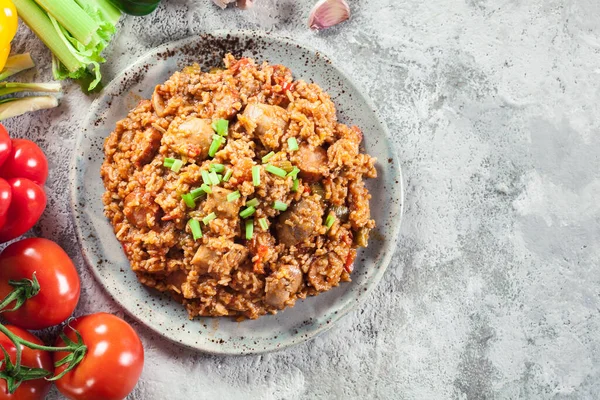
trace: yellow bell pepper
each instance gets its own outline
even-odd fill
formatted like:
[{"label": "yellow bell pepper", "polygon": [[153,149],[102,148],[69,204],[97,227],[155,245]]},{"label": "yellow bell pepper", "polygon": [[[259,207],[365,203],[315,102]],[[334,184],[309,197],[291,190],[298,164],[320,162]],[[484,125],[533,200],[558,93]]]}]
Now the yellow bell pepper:
[{"label": "yellow bell pepper", "polygon": [[11,0],[0,0],[0,72],[4,67],[11,49],[10,44],[17,31],[18,25],[18,21],[17,12],[15,7]]}]

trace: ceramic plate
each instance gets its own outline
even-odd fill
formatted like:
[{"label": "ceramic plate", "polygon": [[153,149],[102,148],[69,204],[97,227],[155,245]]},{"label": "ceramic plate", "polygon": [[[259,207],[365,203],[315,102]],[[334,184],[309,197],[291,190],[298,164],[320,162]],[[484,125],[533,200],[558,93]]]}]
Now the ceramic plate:
[{"label": "ceramic plate", "polygon": [[[287,39],[251,31],[217,33],[191,37],[153,49],[124,71],[107,86],[92,106],[80,129],[72,172],[72,207],[79,241],[86,259],[98,280],[115,300],[138,320],[168,339],[202,351],[221,354],[244,354],[271,351],[306,341],[327,329],[368,295],[380,280],[392,256],[402,213],[403,196],[401,170],[385,125],[364,93],[352,83],[352,79],[335,67],[328,58],[318,52]],[[169,298],[140,284],[133,273],[110,224],[103,214],[102,196],[104,189],[99,170],[104,158],[103,143],[118,121],[143,98],[149,98],[156,84],[166,81],[172,73],[196,62],[205,70],[214,66],[221,66],[223,56],[228,52],[287,66],[293,71],[295,79],[314,81],[330,94],[338,111],[338,117],[341,122],[358,125],[364,132],[363,146],[368,154],[377,157],[378,178],[369,180],[367,185],[372,195],[371,210],[377,225],[368,248],[360,251],[352,275],[352,282],[344,283],[326,293],[297,302],[295,306],[277,314],[240,322],[224,318],[200,318],[190,321],[184,307]]]}]

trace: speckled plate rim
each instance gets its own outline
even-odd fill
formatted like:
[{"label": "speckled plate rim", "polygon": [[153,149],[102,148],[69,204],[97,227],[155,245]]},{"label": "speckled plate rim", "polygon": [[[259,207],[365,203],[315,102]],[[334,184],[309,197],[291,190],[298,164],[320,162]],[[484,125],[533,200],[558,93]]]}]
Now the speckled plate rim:
[{"label": "speckled plate rim", "polygon": [[[391,205],[397,218],[396,223],[391,227],[393,239],[385,241],[382,248],[384,255],[376,265],[377,269],[364,289],[358,292],[354,301],[348,301],[334,312],[321,318],[329,323],[316,323],[300,329],[297,335],[292,337],[286,342],[259,349],[245,351],[238,348],[224,347],[209,343],[204,346],[193,345],[173,338],[152,323],[140,317],[123,301],[119,297],[112,294],[95,266],[96,259],[93,253],[86,248],[83,229],[77,219],[78,201],[77,181],[79,182],[77,167],[79,158],[76,151],[71,161],[69,178],[71,183],[70,203],[72,219],[80,248],[86,263],[103,290],[132,317],[165,339],[188,348],[216,355],[243,355],[262,354],[280,350],[305,342],[328,330],[340,319],[363,303],[381,280],[389,265],[394,252],[393,245],[399,236],[401,222],[403,218],[405,195],[404,190],[405,184],[399,160],[386,123],[365,90],[357,84],[347,73],[332,62],[330,58],[311,46],[301,44],[290,38],[264,31],[248,30],[220,30],[198,34],[163,44],[148,51],[116,75],[106,87],[117,84],[131,71],[138,69],[146,63],[148,58],[160,53],[164,53],[202,39],[204,34],[215,38],[238,37],[244,40],[258,37],[266,41],[277,41],[285,45],[300,48],[323,59],[345,79],[345,83],[356,91],[373,113],[386,142],[388,150],[388,161],[396,173],[395,178],[398,183],[397,191],[399,202]],[[81,125],[87,120],[86,116],[79,121],[75,149],[79,148],[83,140],[83,130]],[[97,110],[102,100],[101,96],[93,101],[90,110]]]}]

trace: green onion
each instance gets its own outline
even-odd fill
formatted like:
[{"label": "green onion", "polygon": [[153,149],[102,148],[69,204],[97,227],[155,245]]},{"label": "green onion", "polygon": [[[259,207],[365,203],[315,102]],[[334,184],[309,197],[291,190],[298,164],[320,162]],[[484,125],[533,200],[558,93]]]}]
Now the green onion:
[{"label": "green onion", "polygon": [[199,188],[197,188],[191,191],[190,190],[190,194],[195,201],[197,199],[206,193],[202,187]]},{"label": "green onion", "polygon": [[204,184],[209,185],[211,185],[212,184],[210,176],[208,171],[202,169],[201,174]]},{"label": "green onion", "polygon": [[194,219],[190,219],[188,222],[188,226],[189,225],[192,232],[193,237],[194,241],[202,237],[202,233],[200,225],[198,220]]},{"label": "green onion", "polygon": [[179,171],[183,165],[183,161],[178,159],[175,159],[171,167],[171,170],[174,172],[179,172]]},{"label": "green onion", "polygon": [[195,203],[194,199],[190,193],[186,193],[188,194],[182,194],[181,196],[185,203],[189,208],[193,208],[195,207]]},{"label": "green onion", "polygon": [[296,179],[298,174],[300,171],[300,169],[296,167],[294,167],[292,171],[287,174],[287,176],[292,177],[294,179]]},{"label": "green onion", "polygon": [[259,224],[264,231],[267,231],[269,227],[268,225],[267,218],[265,217],[263,217],[258,220]]},{"label": "green onion", "polygon": [[277,176],[281,177],[285,177],[287,175],[286,174],[285,170],[282,169],[270,164],[268,164],[265,166],[265,170]]},{"label": "green onion", "polygon": [[262,157],[262,163],[266,163],[276,154],[272,151],[266,155]]},{"label": "green onion", "polygon": [[228,132],[228,129],[229,121],[225,119],[220,119],[215,121],[211,124],[211,125],[213,129],[218,135],[223,136],[227,136]]},{"label": "green onion", "polygon": [[228,202],[232,202],[240,198],[241,196],[240,192],[238,191],[234,191],[236,192],[232,192],[227,195],[227,200]]},{"label": "green onion", "polygon": [[213,212],[212,212],[206,216],[202,219],[202,222],[206,225],[208,225],[210,221],[211,221],[217,218],[217,215]]},{"label": "green onion", "polygon": [[210,168],[209,168],[211,172],[221,173],[222,172],[226,169],[225,168],[223,164],[213,163],[215,164],[210,164]]},{"label": "green onion", "polygon": [[277,210],[282,211],[286,211],[288,207],[286,203],[276,200],[273,205],[272,207]]},{"label": "green onion", "polygon": [[165,158],[163,164],[164,167],[171,168],[176,160],[172,158]]},{"label": "green onion", "polygon": [[253,207],[257,207],[259,204],[259,200],[255,198],[253,200],[247,201],[245,205],[249,207],[251,206]]},{"label": "green onion", "polygon": [[0,81],[1,81],[24,70],[26,70],[34,67],[35,65],[29,53],[24,53],[11,56],[7,58],[4,68],[0,72]]},{"label": "green onion", "polygon": [[24,114],[24,113],[46,109],[53,108],[58,106],[58,99],[53,96],[31,96],[27,97],[12,97],[0,99],[0,121],[9,118]]},{"label": "green onion", "polygon": [[334,223],[336,219],[335,215],[333,213],[329,213],[327,217],[325,222],[325,226],[329,229]]},{"label": "green onion", "polygon": [[212,194],[212,190],[210,186],[207,184],[203,184],[202,183],[201,188],[204,192],[208,194]]},{"label": "green onion", "polygon": [[213,185],[217,185],[221,182],[220,181],[216,173],[214,172],[210,172],[209,175],[210,180]]},{"label": "green onion", "polygon": [[254,224],[253,220],[247,220],[245,226],[246,239],[248,240],[252,239],[253,236]]},{"label": "green onion", "polygon": [[299,148],[297,140],[293,137],[289,137],[287,141],[288,145],[290,151],[297,151]]},{"label": "green onion", "polygon": [[210,157],[214,157],[216,153],[224,142],[224,138],[222,136],[214,135],[213,136],[213,140],[210,146],[208,154]]},{"label": "green onion", "polygon": [[297,192],[299,187],[299,180],[294,178],[293,183],[291,191],[293,192]]},{"label": "green onion", "polygon": [[224,183],[225,182],[228,182],[230,179],[233,173],[233,170],[231,169],[227,169],[223,178]]},{"label": "green onion", "polygon": [[223,175],[221,174],[217,174],[217,176],[219,180],[219,182],[222,182],[223,180]]},{"label": "green onion", "polygon": [[253,166],[252,169],[252,174],[253,184],[254,186],[258,186],[261,184],[260,175],[260,166]]},{"label": "green onion", "polygon": [[254,207],[250,206],[242,211],[241,213],[240,211],[240,216],[245,219],[246,218],[247,218],[254,214],[256,210]]}]

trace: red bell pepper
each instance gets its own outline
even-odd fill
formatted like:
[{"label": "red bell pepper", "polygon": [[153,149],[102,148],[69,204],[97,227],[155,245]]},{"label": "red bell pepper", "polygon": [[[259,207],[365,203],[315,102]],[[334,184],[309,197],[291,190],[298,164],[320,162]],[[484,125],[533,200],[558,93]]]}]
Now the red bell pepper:
[{"label": "red bell pepper", "polygon": [[20,236],[32,228],[39,219],[45,209],[47,200],[43,187],[48,175],[48,162],[43,152],[34,142],[24,139],[10,139],[6,130],[0,123],[0,244]]}]

